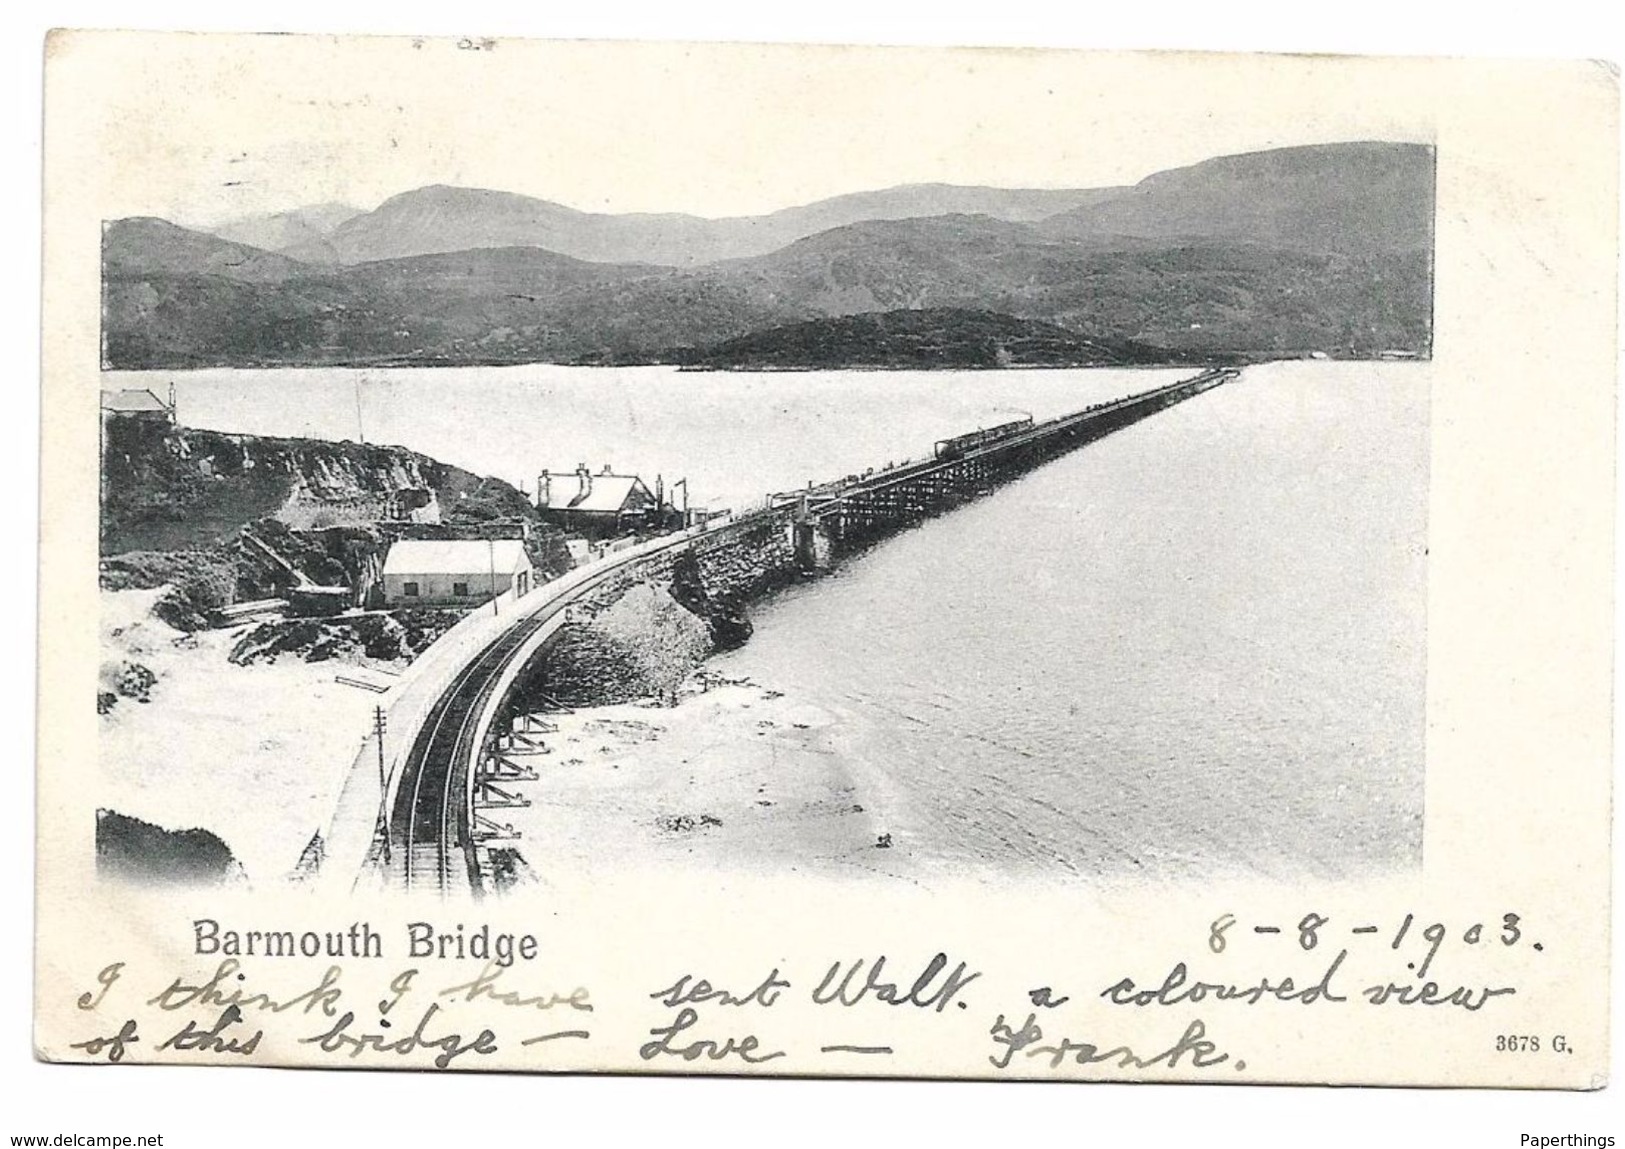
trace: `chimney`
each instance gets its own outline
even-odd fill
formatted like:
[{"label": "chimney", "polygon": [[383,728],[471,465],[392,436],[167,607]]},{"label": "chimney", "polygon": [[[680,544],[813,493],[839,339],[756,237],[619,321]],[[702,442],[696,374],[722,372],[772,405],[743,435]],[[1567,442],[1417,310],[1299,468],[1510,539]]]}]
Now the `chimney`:
[{"label": "chimney", "polygon": [[543,469],[537,480],[536,506],[539,510],[548,508],[551,504],[551,478],[549,470]]},{"label": "chimney", "polygon": [[579,487],[577,501],[583,500],[590,494],[592,486],[592,475],[584,463],[578,465],[577,472]]},{"label": "chimney", "polygon": [[603,467],[602,474],[607,476],[612,474],[612,465],[606,462]]}]

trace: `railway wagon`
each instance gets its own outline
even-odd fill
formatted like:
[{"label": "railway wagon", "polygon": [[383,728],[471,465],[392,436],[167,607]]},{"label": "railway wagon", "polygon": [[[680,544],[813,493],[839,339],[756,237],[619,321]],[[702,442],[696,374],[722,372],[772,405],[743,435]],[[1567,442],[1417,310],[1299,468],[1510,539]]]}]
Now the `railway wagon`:
[{"label": "railway wagon", "polygon": [[934,457],[940,461],[952,460],[961,456],[967,451],[1030,429],[1033,425],[1032,416],[936,442],[934,446]]}]

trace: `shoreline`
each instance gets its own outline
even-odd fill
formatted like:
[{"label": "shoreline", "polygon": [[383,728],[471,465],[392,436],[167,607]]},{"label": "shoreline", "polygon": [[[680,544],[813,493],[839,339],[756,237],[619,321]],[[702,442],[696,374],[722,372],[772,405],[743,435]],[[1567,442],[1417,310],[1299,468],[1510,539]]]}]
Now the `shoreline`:
[{"label": "shoreline", "polygon": [[85,796],[90,810],[106,808],[171,831],[203,829],[222,839],[250,885],[282,883],[296,877],[304,851],[326,824],[382,694],[338,682],[339,676],[389,664],[343,658],[308,662],[295,654],[246,666],[230,663],[227,654],[253,623],[185,634],[150,613],[165,589],[100,591],[102,677],[131,665],[145,668],[147,702],[123,694],[98,720],[99,789]]},{"label": "shoreline", "polygon": [[[536,783],[521,784],[530,810],[492,813],[524,832],[514,847],[544,882],[659,864],[941,877],[981,870],[1180,872],[1214,864],[1269,865],[1267,856],[1220,841],[1211,827],[1214,808],[1263,835],[1321,833],[1304,855],[1329,873],[1405,860],[1418,814],[1407,807],[1409,749],[1393,726],[1336,707],[1365,698],[1409,722],[1408,700],[1389,690],[1318,687],[1319,673],[1283,680],[1275,662],[1249,663],[1251,612],[1235,587],[1253,584],[1258,603],[1302,604],[1297,587],[1320,584],[1252,565],[1273,538],[1212,549],[1191,572],[1207,622],[1183,647],[1193,588],[1179,561],[1148,566],[1160,536],[1093,499],[1073,507],[1066,476],[1107,471],[1123,449],[1104,449],[1010,503],[1012,532],[988,535],[994,512],[966,510],[941,530],[906,532],[890,545],[930,561],[886,565],[872,590],[893,596],[887,610],[865,595],[819,606],[758,655],[721,652],[693,663],[672,654],[698,618],[662,593],[640,609],[623,594],[625,631],[645,637],[653,666],[668,668],[683,700],[675,708],[635,701],[603,708],[585,691]],[[1259,482],[1212,446],[1215,429],[1276,428],[1281,410],[1305,428],[1292,442],[1256,437],[1264,478],[1318,478],[1317,447],[1352,405],[1369,421],[1361,450],[1384,459],[1396,432],[1416,428],[1414,388],[1359,396],[1340,384],[1374,373],[1323,374],[1309,389],[1295,372],[1265,373],[1205,421],[1174,417],[1152,425],[1202,466],[1196,474],[1232,486],[1278,516],[1357,503],[1400,508],[1354,518],[1364,535],[1340,531],[1285,557],[1364,603],[1373,575],[1399,611],[1419,609],[1408,580],[1425,552],[1411,507],[1417,484],[1374,486],[1370,466],[1333,482]],[[1012,706],[981,707],[984,663],[938,683],[942,644],[908,645],[947,620],[997,655],[999,631],[1025,621],[999,546],[980,545],[982,539],[1021,541],[1039,598],[1061,589],[1050,572],[1080,568],[1075,538],[1097,539],[1084,554],[1126,556],[1116,567],[1090,563],[1106,589],[1062,598],[1094,654],[1079,669],[1085,716],[1062,682],[1016,676]],[[1216,649],[1239,655],[1242,672],[1347,727],[1349,742],[1322,748],[1322,778],[1350,795],[1348,816],[1329,816],[1301,799],[1290,765],[1307,754],[1284,735],[1291,725],[1238,686],[1233,667],[1194,694],[1177,691],[1179,724],[1146,703],[1152,691],[1111,692],[1162,665],[1121,642],[1125,626],[1147,651],[1171,650],[1204,675]],[[1301,619],[1387,676],[1410,667],[1336,612]],[[871,664],[874,681],[900,685],[922,707],[923,727],[897,726],[851,677]],[[920,570],[962,570],[969,582],[947,613],[916,617]],[[1018,758],[1065,762],[1085,752],[1099,755],[1099,769],[1042,772],[1031,795],[1012,794],[1000,776],[1027,769]],[[1178,487],[1147,489],[1130,468],[1116,491],[1176,515],[1198,504]],[[828,660],[833,650],[875,654],[878,646],[912,655],[910,665]],[[935,722],[938,695],[966,717],[935,739],[914,736]],[[1376,567],[1348,561],[1353,541],[1365,538],[1392,560]],[[1276,797],[1274,806],[1235,802],[1224,776]],[[350,762],[376,696],[359,697],[360,716],[339,757]],[[1240,735],[1221,701],[1254,711],[1259,734]],[[1147,601],[1159,614],[1132,613],[1118,626],[1106,604]],[[1035,655],[1052,637],[1051,620],[1025,618]],[[975,735],[974,724],[1023,731],[1010,747]],[[799,584],[753,602],[759,621]],[[204,761],[184,761],[186,775],[216,784]],[[1049,652],[1055,666],[1074,665],[1075,644]],[[1058,721],[1034,723],[1034,699],[1050,704]],[[274,739],[293,717],[283,712],[262,722]],[[167,826],[210,826],[170,809]],[[1275,648],[1296,658],[1302,642],[1286,635]],[[643,615],[663,615],[681,625],[650,629]],[[265,682],[261,668],[217,676]],[[1176,809],[1160,798],[1168,787],[1181,796]],[[619,613],[612,606],[592,616],[607,623]],[[294,855],[310,832],[284,846]],[[183,656],[211,671],[200,652]],[[253,876],[287,874],[280,864]]]},{"label": "shoreline", "polygon": [[[517,841],[495,843],[518,850],[529,879],[545,885],[671,864],[721,871],[760,863],[827,875],[909,878],[915,867],[903,845],[896,799],[850,744],[840,716],[748,678],[714,670],[715,650],[694,663],[678,682],[669,705],[654,695],[547,715],[559,729],[544,737],[549,752],[526,759],[540,777],[516,786],[531,806],[492,812],[521,832]],[[323,830],[369,727],[372,708],[388,697],[339,682],[340,677],[378,677],[375,661],[351,657],[308,662],[297,651],[246,666],[231,663],[226,655],[253,624],[187,634],[150,614],[165,589],[101,591],[104,673],[115,676],[131,664],[144,668],[146,702],[123,694],[99,720],[100,784],[85,813],[104,808],[175,834],[201,829],[221,839],[248,887],[296,884],[313,837]]]},{"label": "shoreline", "polygon": [[1431,364],[1431,353],[1359,356],[1326,354],[1323,358],[1306,351],[1257,353],[1247,352],[1217,353],[1163,361],[1119,363],[1103,362],[999,364],[912,364],[892,365],[871,363],[716,365],[686,363],[676,360],[645,360],[608,363],[546,360],[355,360],[304,362],[230,362],[165,365],[114,365],[107,370],[130,375],[161,374],[167,376],[226,371],[260,372],[277,371],[365,371],[562,368],[610,372],[641,369],[665,369],[678,374],[769,374],[848,373],[879,374],[1023,372],[1176,370],[1197,369],[1212,365],[1245,367],[1287,362],[1414,364]]},{"label": "shoreline", "polygon": [[558,729],[541,737],[550,752],[525,759],[540,777],[517,788],[533,805],[500,812],[522,835],[510,845],[522,855],[531,874],[541,885],[675,864],[720,871],[791,859],[790,872],[909,878],[912,860],[892,844],[895,804],[842,746],[840,716],[750,679],[715,673],[701,664],[679,687],[675,706],[644,701],[592,707],[547,717]]}]

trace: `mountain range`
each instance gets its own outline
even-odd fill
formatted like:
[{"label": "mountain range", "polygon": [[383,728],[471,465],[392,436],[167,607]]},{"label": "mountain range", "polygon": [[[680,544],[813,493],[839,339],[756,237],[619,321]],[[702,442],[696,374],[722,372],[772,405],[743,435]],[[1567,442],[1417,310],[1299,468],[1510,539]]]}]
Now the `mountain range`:
[{"label": "mountain range", "polygon": [[338,203],[326,203],[294,209],[290,211],[245,217],[214,228],[211,233],[220,238],[276,252],[288,252],[292,249],[315,247],[319,250],[326,237],[351,218],[364,214],[362,210]]},{"label": "mountain range", "polygon": [[[1012,190],[941,185],[917,185],[846,195],[761,216],[713,219],[681,214],[596,214],[508,192],[435,185],[393,196],[371,212],[354,214],[323,232],[272,248],[307,262],[345,264],[483,248],[537,247],[589,261],[647,263],[681,268],[764,254],[821,231],[858,222],[951,214],[984,214],[998,219],[1031,222],[1106,198],[1118,189],[1072,191]],[[242,233],[225,237],[251,242]]]},{"label": "mountain range", "polygon": [[1433,149],[1421,145],[1364,142],[1307,146],[1224,157],[1156,174],[1129,188],[1058,190],[917,185],[843,196],[762,216],[714,219],[682,215],[598,215],[507,192],[435,186],[402,193],[367,213],[332,203],[223,225],[210,234],[149,217],[111,221],[103,233],[104,363],[115,368],[396,363],[725,362],[709,352],[754,333],[814,324],[772,352],[777,364],[796,347],[847,347],[859,363],[854,333],[919,329],[909,320],[841,325],[846,316],[934,310],[960,313],[953,330],[1038,332],[964,317],[973,311],[1041,325],[1077,336],[1082,345],[1150,347],[1172,359],[1269,357],[1321,351],[1341,357],[1431,351]]}]

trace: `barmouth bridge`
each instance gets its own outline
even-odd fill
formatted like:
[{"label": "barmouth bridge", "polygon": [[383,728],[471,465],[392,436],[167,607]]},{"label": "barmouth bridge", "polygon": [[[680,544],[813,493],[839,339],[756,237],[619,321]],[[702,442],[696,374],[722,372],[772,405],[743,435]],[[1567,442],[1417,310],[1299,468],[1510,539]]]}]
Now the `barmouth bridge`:
[{"label": "barmouth bridge", "polygon": [[614,599],[636,583],[669,578],[678,561],[690,562],[709,592],[745,601],[800,574],[815,573],[909,525],[967,502],[1060,456],[1237,377],[1237,369],[1215,368],[1164,386],[1041,422],[1027,420],[938,442],[931,457],[770,497],[760,509],[647,540],[594,561],[517,598],[510,592],[471,613],[415,660],[380,711],[381,721],[351,766],[327,837],[323,880],[372,881],[399,888],[480,895],[493,887],[499,849],[518,835],[502,819],[506,810],[530,804],[516,787],[539,778],[531,764],[552,728],[546,714],[516,707],[521,681],[580,612]]}]

